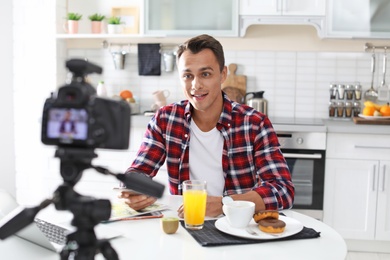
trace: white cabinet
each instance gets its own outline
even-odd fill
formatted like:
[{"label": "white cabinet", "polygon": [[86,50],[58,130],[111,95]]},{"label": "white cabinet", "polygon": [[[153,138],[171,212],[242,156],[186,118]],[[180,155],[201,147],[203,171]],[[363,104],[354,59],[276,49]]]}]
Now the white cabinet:
[{"label": "white cabinet", "polygon": [[377,0],[373,1],[365,0],[329,0],[328,8],[327,27],[328,27],[327,34],[328,37],[348,38],[390,38],[390,21],[388,18],[390,15],[390,2],[387,0]]},{"label": "white cabinet", "polygon": [[306,15],[311,15],[309,16],[318,15],[325,15],[326,5],[326,0],[240,0],[240,15],[299,15],[297,16]]},{"label": "white cabinet", "polygon": [[295,24],[310,25],[314,26],[317,30],[318,35],[321,39],[324,34],[325,17],[326,9],[326,0],[240,0],[240,36],[244,36],[248,27],[252,25],[263,24],[282,24],[291,25]]},{"label": "white cabinet", "polygon": [[202,34],[206,33],[216,36],[238,36],[238,0],[199,0],[195,1],[191,0],[145,0],[145,23],[144,34],[150,36],[182,36]]},{"label": "white cabinet", "polygon": [[390,151],[390,136],[381,135],[331,134],[328,135],[325,181],[324,222],[336,229],[345,239],[386,241],[390,241],[390,161],[388,160]]}]

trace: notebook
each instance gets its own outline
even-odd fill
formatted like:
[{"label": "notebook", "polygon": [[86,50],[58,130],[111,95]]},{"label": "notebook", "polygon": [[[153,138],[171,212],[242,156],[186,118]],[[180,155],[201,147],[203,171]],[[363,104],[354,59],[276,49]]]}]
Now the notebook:
[{"label": "notebook", "polygon": [[[56,252],[60,252],[64,246],[66,242],[66,235],[69,233],[74,231],[76,227],[64,225],[57,223],[52,223],[46,220],[43,220],[39,218],[35,218],[35,221],[28,226],[23,229],[15,234],[17,236],[30,242]],[[5,191],[0,189],[0,220],[14,210],[18,210],[19,206],[16,201],[9,193]],[[124,234],[116,230],[105,227],[99,227],[94,229],[97,237],[103,237],[107,239],[111,239],[122,235]]]}]

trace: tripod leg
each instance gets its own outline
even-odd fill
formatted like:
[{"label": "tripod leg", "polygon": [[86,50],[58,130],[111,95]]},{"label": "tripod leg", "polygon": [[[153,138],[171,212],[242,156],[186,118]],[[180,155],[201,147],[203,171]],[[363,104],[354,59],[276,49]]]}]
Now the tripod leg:
[{"label": "tripod leg", "polygon": [[98,246],[100,250],[100,251],[105,258],[105,259],[110,260],[119,260],[119,256],[118,255],[111,245],[109,241],[107,239],[103,239],[103,240],[98,241]]}]

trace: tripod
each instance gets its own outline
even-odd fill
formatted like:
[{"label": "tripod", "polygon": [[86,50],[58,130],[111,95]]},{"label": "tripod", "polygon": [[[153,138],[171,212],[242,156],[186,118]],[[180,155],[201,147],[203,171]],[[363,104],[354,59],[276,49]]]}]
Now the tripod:
[{"label": "tripod", "polygon": [[70,259],[83,260],[93,260],[96,254],[101,252],[106,259],[114,260],[119,259],[117,254],[107,239],[98,240],[94,231],[94,227],[102,221],[109,219],[111,212],[111,204],[109,200],[96,200],[90,197],[83,196],[74,191],[73,187],[78,182],[81,177],[83,169],[91,168],[91,160],[97,156],[92,149],[62,148],[58,148],[55,154],[61,161],[60,171],[64,181],[57,189],[54,193],[53,201],[57,210],[68,210],[72,212],[74,217],[70,223],[76,227],[76,231],[67,235],[67,242],[60,254],[62,260]]},{"label": "tripod", "polygon": [[50,204],[54,204],[57,210],[69,210],[74,215],[71,224],[76,227],[76,231],[68,235],[66,244],[60,254],[61,260],[93,260],[96,254],[102,253],[105,258],[111,260],[115,260],[119,259],[117,254],[107,239],[97,239],[94,228],[99,222],[110,219],[111,209],[111,204],[109,200],[96,200],[91,197],[81,195],[73,190],[74,187],[81,178],[83,170],[90,168],[94,169],[100,173],[113,176],[123,183],[129,188],[142,193],[159,198],[163,196],[164,185],[154,181],[143,173],[134,171],[116,174],[102,167],[91,165],[92,158],[97,157],[93,149],[79,148],[59,147],[56,151],[55,156],[61,159],[60,171],[64,182],[55,191],[51,199],[46,199],[37,206],[28,208],[20,209],[9,214],[4,222],[0,224],[0,239],[2,240],[16,233],[32,223],[39,211],[45,208]]}]

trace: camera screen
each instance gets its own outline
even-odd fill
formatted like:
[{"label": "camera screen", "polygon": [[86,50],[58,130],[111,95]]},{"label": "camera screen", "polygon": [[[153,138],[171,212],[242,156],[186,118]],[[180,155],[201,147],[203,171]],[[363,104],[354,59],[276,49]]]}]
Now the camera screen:
[{"label": "camera screen", "polygon": [[88,125],[87,123],[88,115],[85,109],[63,108],[51,108],[49,110],[47,126],[47,138],[52,139],[59,139],[63,143],[71,143],[75,140],[86,140],[88,136]]}]

